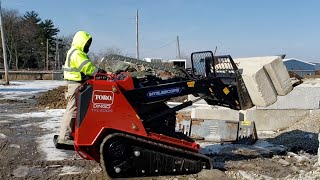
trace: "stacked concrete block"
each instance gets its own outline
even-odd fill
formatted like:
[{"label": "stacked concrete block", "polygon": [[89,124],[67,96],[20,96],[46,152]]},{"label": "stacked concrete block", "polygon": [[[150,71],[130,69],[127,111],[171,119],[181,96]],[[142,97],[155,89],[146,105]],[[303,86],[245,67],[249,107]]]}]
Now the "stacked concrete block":
[{"label": "stacked concrete block", "polygon": [[267,107],[257,107],[257,109],[276,109],[280,110],[295,109],[311,110],[315,110],[320,108],[320,82],[318,82],[314,81],[314,82],[300,84],[300,85],[295,87],[290,93],[285,96],[279,96],[277,102]]},{"label": "stacked concrete block", "polygon": [[198,119],[217,120],[224,120],[235,121],[239,121],[240,118],[239,111],[234,110],[227,108],[222,107],[216,108],[214,108],[209,106],[207,107],[200,107],[192,108],[191,113],[191,118],[194,119]]},{"label": "stacked concrete block", "polygon": [[234,59],[235,62],[242,71],[242,76],[245,84],[248,90],[250,96],[255,106],[267,107],[277,101],[277,96],[282,94],[282,96],[287,94],[292,90],[292,86],[289,75],[283,63],[281,58],[277,56],[265,56],[267,57],[262,57],[240,58]]},{"label": "stacked concrete block", "polygon": [[276,90],[278,95],[283,96],[287,94],[293,89],[290,78],[289,74],[281,58],[279,57],[274,60],[271,60],[275,58],[272,58],[270,57],[271,62],[264,65],[264,67],[269,75]]},{"label": "stacked concrete block", "polygon": [[238,58],[234,60],[238,65],[240,69],[252,68],[257,69],[264,68],[270,78],[271,81],[278,95],[279,95],[283,96],[287,94],[292,90],[292,86],[290,78],[287,70],[281,58],[277,56],[268,56],[264,57],[260,57],[242,58]]},{"label": "stacked concrete block", "polygon": [[254,105],[259,106],[264,106],[262,107],[268,106],[276,102],[277,98],[277,94],[271,81],[267,73],[264,68],[255,68],[251,67],[247,66],[249,67],[244,67],[243,70],[242,77],[247,89],[251,99]]},{"label": "stacked concrete block", "polygon": [[260,109],[252,108],[247,110],[243,111],[245,120],[254,121],[255,121],[257,131],[276,131],[280,129],[284,129],[289,127],[291,126],[302,119],[310,114],[310,110],[306,110],[300,109],[299,110],[295,109],[280,110],[276,109]]}]

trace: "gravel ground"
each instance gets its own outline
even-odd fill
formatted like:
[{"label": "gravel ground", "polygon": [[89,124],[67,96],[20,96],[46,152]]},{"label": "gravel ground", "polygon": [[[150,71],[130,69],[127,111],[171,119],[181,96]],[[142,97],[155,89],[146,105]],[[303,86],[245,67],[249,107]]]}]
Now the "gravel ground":
[{"label": "gravel ground", "polygon": [[[265,140],[278,146],[264,148],[249,146],[241,146],[231,145],[231,147],[227,147],[220,153],[215,154],[211,156],[214,163],[215,169],[203,171],[198,174],[185,176],[169,176],[159,177],[137,178],[140,179],[151,179],[160,180],[169,179],[173,180],[192,179],[262,179],[320,179],[320,169],[317,162],[318,135],[319,129],[320,113],[316,111],[309,116],[295,124],[289,128],[269,135]],[[46,134],[47,130],[41,129],[35,124],[42,123],[48,119],[44,118],[29,118],[19,121],[6,115],[11,114],[19,114],[29,112],[34,112],[43,111],[42,108],[53,107],[63,107],[63,103],[59,103],[52,101],[48,97],[58,98],[52,95],[56,91],[59,97],[62,93],[61,89],[44,93],[40,96],[24,100],[16,100],[2,99],[0,106],[0,179],[105,179],[106,177],[97,162],[82,160],[72,152],[68,158],[64,160],[54,161],[48,161],[43,158],[37,146],[36,138]],[[278,151],[277,147],[280,147],[285,150]],[[74,168],[79,169],[73,173]]]},{"label": "gravel ground", "polygon": [[319,144],[318,140],[318,136],[320,125],[320,113],[319,111],[315,111],[315,112],[306,117],[292,126],[282,131],[280,131],[274,134],[273,137],[268,140],[269,141],[274,144],[284,145],[285,146],[289,148],[289,151],[296,152],[302,150],[309,153],[314,154],[316,154],[318,149]]}]

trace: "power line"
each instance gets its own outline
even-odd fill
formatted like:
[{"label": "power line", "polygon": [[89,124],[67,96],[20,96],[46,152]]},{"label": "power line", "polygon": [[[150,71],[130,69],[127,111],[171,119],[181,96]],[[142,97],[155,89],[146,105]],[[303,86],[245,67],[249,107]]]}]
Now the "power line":
[{"label": "power line", "polygon": [[145,54],[161,49],[169,46],[176,42],[176,40],[172,40],[174,41],[170,41],[170,42],[163,45],[157,48],[150,50],[142,52],[140,52]]}]

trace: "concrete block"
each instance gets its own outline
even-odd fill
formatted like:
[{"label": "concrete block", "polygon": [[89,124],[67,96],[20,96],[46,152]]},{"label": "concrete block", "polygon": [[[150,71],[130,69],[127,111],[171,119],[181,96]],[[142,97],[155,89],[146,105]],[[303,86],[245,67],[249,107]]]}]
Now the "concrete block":
[{"label": "concrete block", "polygon": [[236,121],[216,120],[192,120],[191,132],[191,136],[192,138],[201,139],[207,141],[216,142],[231,141],[235,141],[237,140],[238,128],[238,122]]},{"label": "concrete block", "polygon": [[247,89],[251,99],[254,105],[258,106],[262,106],[264,107],[273,104],[277,99],[277,94],[271,81],[264,68],[252,68],[248,67],[243,69],[242,77]]},{"label": "concrete block", "polygon": [[283,129],[287,128],[291,126],[305,117],[310,114],[310,110],[266,110],[258,109],[250,108],[252,109],[245,110],[244,113],[244,119],[247,120],[251,121],[255,121],[257,131],[275,131],[279,129]]},{"label": "concrete block", "polygon": [[269,76],[278,95],[282,95],[282,96],[287,94],[292,90],[292,86],[290,78],[287,70],[281,58],[277,56],[268,56],[264,57],[258,57],[244,58],[240,58],[234,59],[234,60],[241,70],[242,67],[243,69],[248,68],[258,68],[258,69],[263,67],[266,71]]},{"label": "concrete block", "polygon": [[273,104],[267,107],[257,107],[257,109],[298,109],[311,110],[315,110],[320,108],[320,83],[304,83],[300,85],[295,87],[290,93],[285,96],[278,96],[278,101]]},{"label": "concrete block", "polygon": [[[188,95],[188,101],[192,101],[198,98],[200,97],[196,97],[192,95]],[[201,100],[196,102],[195,104],[207,104],[207,102],[203,99]]]},{"label": "concrete block", "polygon": [[318,158],[318,166],[320,166],[320,132],[318,135],[319,146],[318,147],[318,154],[317,152]]},{"label": "concrete block", "polygon": [[224,107],[219,108],[201,107],[195,107],[197,108],[192,108],[191,113],[191,118],[193,119],[197,119],[216,120],[222,120],[235,121],[239,121],[240,117],[239,111],[234,110],[227,108],[222,108]]}]

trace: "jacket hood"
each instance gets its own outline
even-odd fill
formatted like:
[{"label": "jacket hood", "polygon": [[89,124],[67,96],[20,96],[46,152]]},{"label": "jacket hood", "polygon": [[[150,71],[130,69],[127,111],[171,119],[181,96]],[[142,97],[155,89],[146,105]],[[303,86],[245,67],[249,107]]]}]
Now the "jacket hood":
[{"label": "jacket hood", "polygon": [[91,37],[92,36],[87,33],[88,32],[82,31],[78,31],[75,35],[72,42],[72,46],[76,47],[76,48],[81,50],[82,52],[84,49],[84,47],[87,42]]}]

